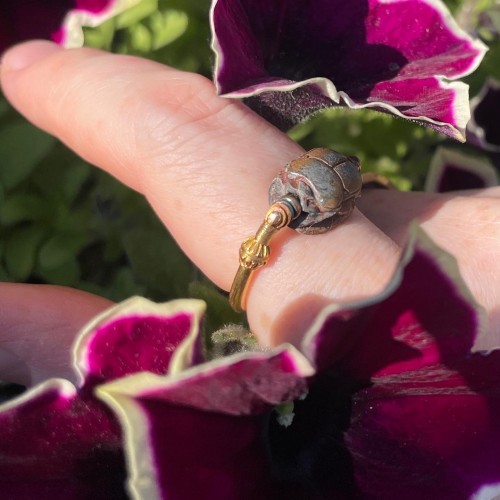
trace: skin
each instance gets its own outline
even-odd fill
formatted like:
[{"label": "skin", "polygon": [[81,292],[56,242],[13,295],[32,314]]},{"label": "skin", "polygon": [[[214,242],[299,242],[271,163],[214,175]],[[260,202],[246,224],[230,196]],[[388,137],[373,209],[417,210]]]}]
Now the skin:
[{"label": "skin", "polygon": [[[5,96],[28,120],[57,137],[88,161],[144,195],[188,256],[215,284],[228,291],[238,265],[238,250],[242,241],[257,229],[267,209],[267,191],[272,179],[285,164],[303,152],[297,144],[238,102],[217,97],[212,82],[198,75],[182,72],[151,61],[86,49],[64,50],[47,41],[33,41],[15,47],[4,53],[0,71],[0,81]],[[433,240],[456,256],[465,281],[489,315],[492,335],[500,340],[500,262],[500,190],[496,189],[447,195],[393,192],[377,190],[365,191],[355,211],[346,223],[326,234],[306,237],[286,228],[273,239],[271,261],[255,274],[249,289],[247,311],[251,328],[263,345],[274,345],[286,340],[297,344],[318,311],[328,303],[349,301],[378,294],[390,280],[406,240],[410,221],[416,217]],[[20,361],[38,366],[28,377],[31,384],[49,375],[68,376],[68,369],[62,361],[75,334],[85,321],[109,305],[105,299],[59,287],[1,284],[0,342],[7,343],[11,357],[10,369],[0,373],[0,377],[27,381],[14,369]],[[43,360],[42,344],[52,361]],[[61,315],[60,301],[68,305]]]}]

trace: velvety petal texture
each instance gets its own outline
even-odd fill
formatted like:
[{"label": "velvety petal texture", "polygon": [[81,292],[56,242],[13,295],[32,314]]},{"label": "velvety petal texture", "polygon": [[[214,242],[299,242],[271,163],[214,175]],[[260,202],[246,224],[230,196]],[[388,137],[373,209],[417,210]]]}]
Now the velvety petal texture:
[{"label": "velvety petal texture", "polygon": [[490,78],[484,85],[479,94],[472,99],[470,104],[471,108],[472,116],[467,129],[468,133],[468,140],[486,151],[496,153],[500,153],[500,81]]},{"label": "velvety petal texture", "polygon": [[67,47],[78,47],[83,45],[83,26],[94,27],[136,3],[140,0],[54,0],[48,1],[18,0],[5,0],[0,7],[0,52],[12,45],[30,39],[51,39]]},{"label": "velvety petal texture", "polygon": [[266,492],[271,486],[267,446],[264,430],[266,422],[275,405],[295,399],[307,390],[307,378],[315,372],[308,360],[290,345],[264,352],[246,352],[205,363],[201,337],[204,303],[196,300],[181,300],[158,305],[141,298],[133,298],[101,314],[81,332],[74,346],[73,358],[79,381],[77,387],[64,380],[49,380],[8,403],[0,406],[0,489],[12,498],[121,498],[127,495],[138,498],[169,498],[191,494],[199,498],[244,498],[250,492]]},{"label": "velvety petal texture", "polygon": [[75,345],[73,357],[80,380],[77,388],[65,380],[53,379],[35,387],[16,399],[0,406],[0,491],[8,498],[126,498],[124,483],[126,476],[122,447],[122,434],[116,416],[94,396],[94,385],[145,370],[165,375],[171,367],[174,349],[180,356],[183,349],[175,349],[183,342],[191,354],[196,352],[194,339],[198,338],[205,304],[199,301],[176,301],[163,305],[154,304],[144,299],[134,298],[110,309],[95,319],[80,335]]},{"label": "velvety petal texture", "polygon": [[438,148],[432,160],[426,179],[425,190],[429,192],[436,192],[441,193],[451,191],[485,188],[498,185],[498,177],[496,169],[487,161],[476,157],[465,154],[458,150],[442,148]]},{"label": "velvety petal texture", "polygon": [[353,0],[346,2],[339,0],[213,0],[211,15],[213,46],[216,56],[215,80],[219,93],[225,97],[246,98],[249,105],[267,119],[284,130],[320,109],[342,104],[354,108],[371,108],[421,122],[462,141],[469,116],[468,87],[461,82],[449,82],[468,74],[477,67],[487,49],[482,43],[472,39],[460,29],[440,0]]},{"label": "velvety petal texture", "polygon": [[345,409],[349,415],[349,422],[344,434],[344,445],[349,452],[349,466],[353,476],[349,494],[359,494],[361,498],[400,499],[438,498],[443,499],[470,498],[476,493],[500,482],[500,464],[497,459],[500,439],[500,351],[489,352],[494,346],[488,345],[483,312],[474,302],[458,274],[458,269],[453,259],[435,248],[422,233],[418,233],[411,252],[403,258],[403,265],[383,295],[377,299],[346,309],[335,307],[325,311],[306,341],[305,349],[318,365],[320,377],[337,383],[341,395],[350,387],[353,395]]},{"label": "velvety petal texture", "polygon": [[0,489],[2,497],[16,500],[29,499],[52,500],[56,498],[126,498],[123,486],[126,477],[121,442],[121,433],[117,422],[111,413],[90,395],[78,392],[69,381],[53,379],[41,384],[14,400],[0,407]]},{"label": "velvety petal texture", "polygon": [[411,242],[389,286],[377,297],[347,305],[330,305],[322,311],[305,338],[300,351],[287,344],[271,350],[253,350],[205,361],[202,331],[204,302],[184,299],[160,305],[135,297],[102,313],[81,332],[74,346],[73,357],[79,381],[76,387],[64,380],[53,379],[0,406],[0,491],[9,498],[130,498],[154,500],[175,498],[238,499],[308,498],[313,499],[368,498],[372,499],[483,498],[499,492],[500,464],[497,459],[500,442],[500,352],[487,333],[484,311],[474,302],[459,275],[455,261],[415,227]]},{"label": "velvety petal texture", "polygon": [[[263,435],[269,414],[275,405],[298,397],[306,391],[306,378],[313,373],[312,366],[290,346],[277,351],[237,355],[208,363],[182,372],[176,377],[157,377],[144,373],[102,386],[98,389],[98,396],[108,403],[120,418],[126,435],[126,448],[131,470],[135,471],[129,480],[129,490],[137,498],[237,498],[257,498],[273,490],[268,461],[267,443]],[[150,435],[144,436],[146,428]]]}]

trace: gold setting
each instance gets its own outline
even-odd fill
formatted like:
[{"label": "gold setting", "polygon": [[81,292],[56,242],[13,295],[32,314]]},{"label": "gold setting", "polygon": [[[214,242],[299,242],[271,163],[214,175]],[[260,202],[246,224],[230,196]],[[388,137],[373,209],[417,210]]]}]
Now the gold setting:
[{"label": "gold setting", "polygon": [[272,237],[281,229],[289,224],[300,212],[300,207],[297,209],[295,200],[288,198],[283,198],[270,206],[261,225],[258,229],[255,235],[245,239],[240,248],[239,257],[239,268],[234,278],[229,297],[229,301],[233,309],[238,312],[243,312],[246,308],[246,289],[251,276],[254,271],[268,262],[270,255],[270,248],[269,243]]}]

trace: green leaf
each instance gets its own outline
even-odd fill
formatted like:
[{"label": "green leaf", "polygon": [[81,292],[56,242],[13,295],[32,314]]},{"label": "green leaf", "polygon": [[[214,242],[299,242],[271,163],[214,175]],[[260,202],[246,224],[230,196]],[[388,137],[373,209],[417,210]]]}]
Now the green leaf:
[{"label": "green leaf", "polygon": [[153,49],[158,49],[168,45],[184,34],[188,26],[189,19],[187,13],[177,10],[169,9],[162,12],[156,11],[149,19],[149,23],[153,37]]},{"label": "green leaf", "polygon": [[112,45],[115,34],[116,23],[116,19],[113,18],[106,21],[98,26],[93,28],[85,27],[83,28],[84,36],[84,45],[87,46],[107,50],[111,50]]},{"label": "green leaf", "polygon": [[3,98],[0,97],[0,118],[7,114],[10,111],[11,107],[7,101]]},{"label": "green leaf", "polygon": [[135,277],[130,268],[122,267],[115,272],[110,286],[108,294],[109,298],[115,301],[120,301],[134,295],[140,295],[145,296],[147,293],[145,286],[139,284],[136,277]]},{"label": "green leaf", "polygon": [[56,234],[46,241],[41,248],[38,257],[38,264],[39,268],[45,271],[51,271],[64,265],[76,259],[79,252],[90,243],[88,239],[85,235],[61,234]]},{"label": "green leaf", "polygon": [[31,125],[27,123],[16,123],[0,130],[0,180],[7,191],[13,188],[28,177],[38,164],[48,153],[55,142],[54,138]]},{"label": "green leaf", "polygon": [[49,204],[41,198],[33,195],[25,194],[12,194],[2,204],[0,212],[0,223],[4,225],[13,225],[23,221],[38,221],[49,217],[51,212]]},{"label": "green leaf", "polygon": [[482,66],[483,71],[485,71],[491,76],[497,79],[500,79],[500,66],[498,63],[500,56],[500,40],[496,40],[491,44],[489,46],[490,50],[486,55],[483,61]]},{"label": "green leaf", "polygon": [[54,268],[44,268],[36,267],[36,272],[45,282],[65,286],[77,287],[80,279],[80,268],[77,260],[74,258],[69,260]]},{"label": "green leaf", "polygon": [[90,165],[82,161],[77,160],[71,164],[67,165],[60,179],[60,184],[63,192],[68,202],[72,203],[80,192],[84,184],[89,178],[92,172]]},{"label": "green leaf", "polygon": [[149,228],[135,228],[126,232],[124,236],[124,244],[126,253],[138,282],[144,284],[153,291],[162,293],[164,297],[180,297],[185,295],[187,291],[187,284],[192,274],[192,266],[190,262],[166,231],[159,232]]},{"label": "green leaf", "polygon": [[77,285],[80,289],[109,299],[118,302],[135,295],[144,296],[148,296],[148,291],[145,286],[139,284],[136,279],[130,268],[126,267],[119,267],[113,274],[111,280],[107,280],[104,286],[88,281],[82,281]]},{"label": "green leaf", "polygon": [[2,265],[0,263],[0,282],[7,282],[11,279],[10,277]]},{"label": "green leaf", "polygon": [[140,52],[148,52],[152,49],[153,45],[153,38],[152,34],[148,28],[142,24],[138,24],[130,28],[130,32],[131,46],[135,51]]},{"label": "green leaf", "polygon": [[33,271],[37,254],[43,239],[46,233],[46,229],[36,226],[30,226],[18,230],[10,235],[5,242],[4,251],[4,259],[6,271],[11,275],[14,280],[23,281],[27,279]]},{"label": "green leaf", "polygon": [[193,282],[189,284],[188,292],[190,297],[204,300],[207,304],[207,309],[205,331],[209,334],[229,324],[240,324],[245,323],[245,313],[237,313],[232,309],[226,296],[218,290],[211,284],[200,282]]},{"label": "green leaf", "polygon": [[126,10],[122,13],[117,16],[115,21],[117,29],[121,29],[128,28],[154,13],[158,7],[158,0],[142,0],[136,5]]}]

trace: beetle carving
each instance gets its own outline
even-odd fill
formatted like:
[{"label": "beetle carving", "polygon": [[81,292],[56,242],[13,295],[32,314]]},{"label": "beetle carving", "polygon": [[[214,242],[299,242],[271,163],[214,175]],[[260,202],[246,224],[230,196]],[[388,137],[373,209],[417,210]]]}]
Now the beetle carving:
[{"label": "beetle carving", "polygon": [[351,213],[355,205],[355,199],[361,194],[362,182],[359,160],[355,157],[347,157],[335,151],[325,148],[315,148],[287,164],[284,170],[279,173],[272,183],[269,190],[269,198],[271,205],[284,196],[291,195],[299,200],[302,211],[299,216],[290,223],[288,226],[304,234],[320,234],[328,231],[345,220]]}]

